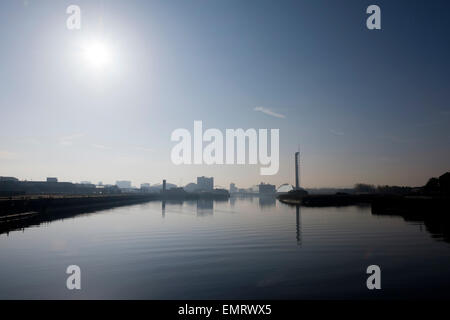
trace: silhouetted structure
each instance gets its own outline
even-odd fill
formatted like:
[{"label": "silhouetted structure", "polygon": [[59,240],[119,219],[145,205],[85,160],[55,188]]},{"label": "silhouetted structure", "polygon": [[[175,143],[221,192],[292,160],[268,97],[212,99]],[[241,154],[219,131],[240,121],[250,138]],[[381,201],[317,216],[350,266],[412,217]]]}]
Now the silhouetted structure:
[{"label": "silhouetted structure", "polygon": [[121,189],[131,189],[132,185],[131,187],[131,181],[116,181],[116,185]]},{"label": "silhouetted structure", "polygon": [[374,185],[359,183],[354,186],[354,192],[358,194],[367,194],[374,193],[377,191],[375,186]]},{"label": "silhouetted structure", "polygon": [[297,191],[300,187],[299,174],[299,157],[300,153],[298,152],[296,152],[295,155],[295,188]]},{"label": "silhouetted structure", "polygon": [[308,195],[308,192],[300,187],[300,176],[299,178],[300,170],[299,165],[300,157],[300,153],[296,151],[295,156],[295,184],[296,184],[294,189],[286,193],[279,194],[278,199],[287,202],[292,202],[299,203],[302,199],[304,197]]},{"label": "silhouetted structure", "polygon": [[150,183],[141,183],[140,187],[140,191],[143,192],[147,193],[151,192],[150,186],[151,187]]},{"label": "silhouetted structure", "polygon": [[186,192],[183,188],[179,187],[175,187],[164,191],[163,192],[166,196],[173,197],[178,197],[183,198],[185,197],[187,193]]},{"label": "silhouetted structure", "polygon": [[0,180],[0,196],[12,197],[22,195],[59,195],[102,194],[113,194],[122,192],[116,186],[101,186],[97,187],[92,184],[76,184],[68,182],[58,182],[36,181],[22,181],[7,179],[3,180]]},{"label": "silhouetted structure", "polygon": [[274,185],[262,183],[261,182],[258,186],[259,194],[262,195],[274,195],[276,192],[276,186]]},{"label": "silhouetted structure", "polygon": [[208,177],[201,176],[203,177],[197,177],[197,185],[199,190],[208,191],[210,191],[214,189],[214,178],[212,177],[208,178]]}]

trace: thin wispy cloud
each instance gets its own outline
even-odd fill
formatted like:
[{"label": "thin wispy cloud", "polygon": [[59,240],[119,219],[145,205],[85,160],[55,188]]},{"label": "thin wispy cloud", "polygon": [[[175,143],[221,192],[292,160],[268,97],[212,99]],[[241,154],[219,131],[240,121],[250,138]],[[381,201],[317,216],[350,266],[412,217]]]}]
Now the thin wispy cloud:
[{"label": "thin wispy cloud", "polygon": [[91,146],[95,148],[105,150],[109,150],[113,148],[104,145],[98,144],[92,144]]},{"label": "thin wispy cloud", "polygon": [[278,113],[275,112],[267,108],[261,107],[256,107],[255,106],[254,111],[261,112],[270,116],[278,118],[285,118],[285,115]]},{"label": "thin wispy cloud", "polygon": [[344,136],[344,132],[338,131],[331,129],[329,129],[329,132],[334,135],[337,136]]},{"label": "thin wispy cloud", "polygon": [[379,138],[387,140],[393,143],[404,144],[406,144],[414,142],[414,139],[402,138],[404,137],[389,135],[388,136],[384,135]]},{"label": "thin wispy cloud", "polygon": [[72,145],[74,140],[78,139],[84,136],[84,134],[82,133],[77,133],[79,134],[75,134],[67,136],[66,136],[59,138],[59,141],[60,145],[67,146],[68,146]]},{"label": "thin wispy cloud", "polygon": [[139,146],[134,148],[136,149],[136,150],[148,152],[153,152],[154,150],[155,149]]}]

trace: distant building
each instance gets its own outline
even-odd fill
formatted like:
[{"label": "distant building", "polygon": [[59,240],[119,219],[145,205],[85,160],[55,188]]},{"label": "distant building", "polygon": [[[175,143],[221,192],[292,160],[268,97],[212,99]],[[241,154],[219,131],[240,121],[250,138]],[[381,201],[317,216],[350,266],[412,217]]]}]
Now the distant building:
[{"label": "distant building", "polygon": [[185,195],[186,193],[186,192],[183,188],[179,187],[175,187],[165,191],[165,194],[172,196],[178,195],[179,196]]},{"label": "distant building", "polygon": [[81,181],[80,184],[85,185],[90,185],[93,184],[89,181]]},{"label": "distant building", "polygon": [[231,183],[230,186],[230,190],[229,188],[230,193],[236,193],[238,190],[235,184],[236,183]]},{"label": "distant building", "polygon": [[196,192],[198,189],[198,187],[196,183],[190,183],[188,184],[184,187],[184,190],[187,192]]},{"label": "distant building", "polygon": [[121,189],[130,189],[132,188],[131,184],[131,181],[116,181],[116,186]]},{"label": "distant building", "polygon": [[162,192],[166,192],[167,190],[167,186],[166,185],[167,183],[165,179],[163,181],[163,185]]},{"label": "distant building", "polygon": [[25,195],[40,195],[44,194],[46,195],[65,194],[92,194],[101,192],[93,185],[88,185],[76,184],[68,182],[53,182],[56,181],[51,179],[46,181],[0,181],[0,195],[4,196]]},{"label": "distant building", "polygon": [[208,177],[201,176],[203,177],[197,177],[197,185],[199,190],[208,191],[210,191],[214,189],[214,178],[212,177],[208,178]]},{"label": "distant building", "polygon": [[58,181],[59,180],[55,177],[47,177],[46,181],[49,183],[57,183]]},{"label": "distant building", "polygon": [[150,183],[142,183],[140,187],[140,190],[143,192],[150,192],[151,190]]},{"label": "distant building", "polygon": [[95,187],[96,189],[96,193],[99,194],[116,194],[121,193],[121,189],[120,189],[115,185],[99,185]]},{"label": "distant building", "polygon": [[276,192],[276,186],[274,185],[261,183],[258,187],[259,189],[259,194],[275,194]]}]

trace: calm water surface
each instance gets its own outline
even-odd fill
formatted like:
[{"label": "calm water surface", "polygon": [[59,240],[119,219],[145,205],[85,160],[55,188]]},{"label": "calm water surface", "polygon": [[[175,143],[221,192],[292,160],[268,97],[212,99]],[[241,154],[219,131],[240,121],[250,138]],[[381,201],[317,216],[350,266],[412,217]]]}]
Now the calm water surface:
[{"label": "calm water surface", "polygon": [[[232,199],[226,202],[201,201],[197,202],[169,203],[154,202],[102,211],[44,224],[0,235],[0,298],[113,299],[314,299],[385,298],[418,298],[449,297],[450,279],[450,245],[438,236],[430,234],[421,222],[407,222],[401,217],[372,215],[370,207],[318,208],[291,207],[274,200],[253,198],[249,199]],[[374,292],[366,289],[366,267],[372,264],[380,265],[382,272],[382,290]],[[82,291],[70,291],[66,289],[66,267],[73,264],[80,266],[82,274]]]}]

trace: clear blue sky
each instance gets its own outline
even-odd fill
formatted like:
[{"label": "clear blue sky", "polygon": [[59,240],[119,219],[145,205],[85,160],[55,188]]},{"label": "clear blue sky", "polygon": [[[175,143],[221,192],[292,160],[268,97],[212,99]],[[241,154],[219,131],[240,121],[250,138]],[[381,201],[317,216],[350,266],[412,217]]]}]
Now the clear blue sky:
[{"label": "clear blue sky", "polygon": [[[113,183],[117,180],[132,180],[135,185],[145,182],[158,183],[164,178],[174,184],[186,184],[199,175],[215,176],[217,185],[227,186],[231,181],[244,188],[262,181],[277,184],[293,181],[293,153],[302,145],[302,186],[350,186],[357,182],[378,184],[423,185],[428,178],[450,170],[450,60],[450,4],[445,1],[272,1],[239,0],[207,1],[99,1],[19,1],[3,0],[0,5],[0,89],[0,175],[37,180],[56,175],[61,180]],[[274,176],[259,176],[259,166],[175,166],[170,162],[171,132],[178,128],[193,129],[193,120],[202,120],[205,128],[280,128],[280,172]],[[80,44],[87,39],[99,39],[108,44],[111,61],[107,68],[98,71],[80,57]],[[381,6],[382,30],[370,31],[365,28],[365,10],[370,3]],[[71,4],[80,5],[82,12],[82,30],[69,32],[66,27],[66,7]],[[263,107],[286,117],[279,118],[255,111],[254,107]]]}]

